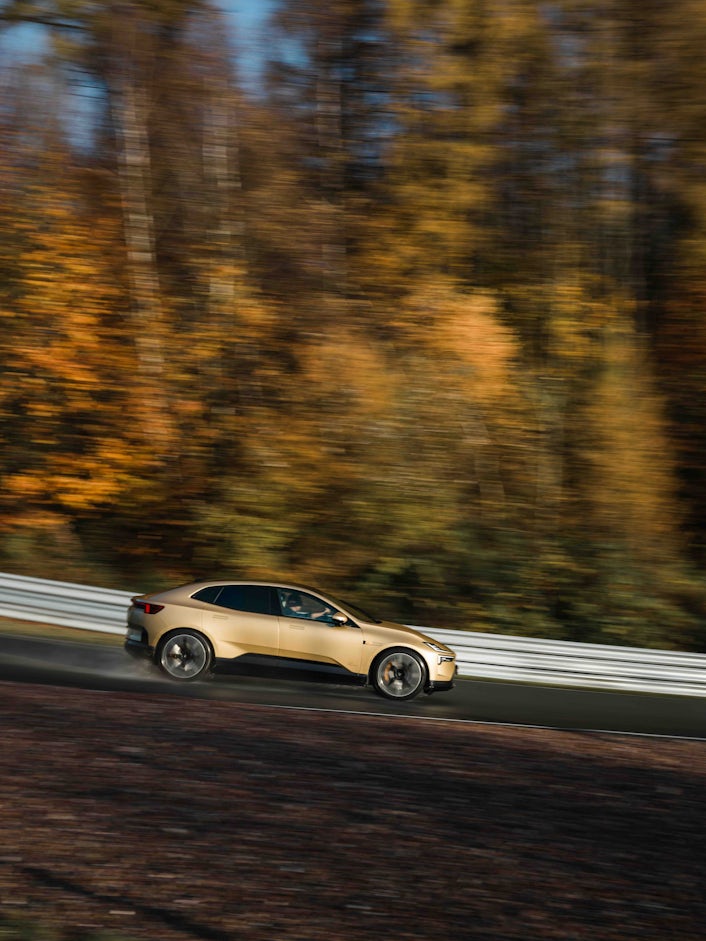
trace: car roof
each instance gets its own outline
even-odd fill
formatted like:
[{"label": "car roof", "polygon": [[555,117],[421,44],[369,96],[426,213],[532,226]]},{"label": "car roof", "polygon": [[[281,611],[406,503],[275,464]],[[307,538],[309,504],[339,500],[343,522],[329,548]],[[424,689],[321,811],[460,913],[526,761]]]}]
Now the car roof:
[{"label": "car roof", "polygon": [[186,591],[196,591],[203,587],[216,586],[225,586],[234,585],[271,587],[308,592],[313,592],[319,594],[327,594],[324,590],[318,588],[284,580],[274,580],[246,579],[240,578],[236,579],[220,578],[218,579],[201,579],[192,583],[188,583],[177,587]]}]

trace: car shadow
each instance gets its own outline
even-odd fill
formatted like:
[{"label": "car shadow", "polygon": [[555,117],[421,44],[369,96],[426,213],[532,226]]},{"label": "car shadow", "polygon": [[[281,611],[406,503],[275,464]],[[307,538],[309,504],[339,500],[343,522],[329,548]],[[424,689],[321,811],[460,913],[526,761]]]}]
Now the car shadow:
[{"label": "car shadow", "polygon": [[361,687],[365,685],[366,677],[353,674],[343,669],[322,664],[305,662],[296,660],[274,661],[270,658],[247,655],[235,661],[219,661],[214,665],[213,672],[214,676],[243,676],[284,680],[292,680],[333,685],[344,685],[354,687]]}]

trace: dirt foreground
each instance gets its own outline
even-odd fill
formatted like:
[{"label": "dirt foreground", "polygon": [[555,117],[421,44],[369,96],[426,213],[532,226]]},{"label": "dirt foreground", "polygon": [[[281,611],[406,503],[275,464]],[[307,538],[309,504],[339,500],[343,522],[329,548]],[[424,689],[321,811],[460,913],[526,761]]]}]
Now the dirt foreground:
[{"label": "dirt foreground", "polygon": [[706,743],[570,733],[300,711],[157,696],[105,693],[0,683],[0,917],[19,914],[51,927],[66,941],[101,932],[110,939],[364,941],[380,936],[397,941],[424,939],[703,940],[706,915],[704,895]]}]

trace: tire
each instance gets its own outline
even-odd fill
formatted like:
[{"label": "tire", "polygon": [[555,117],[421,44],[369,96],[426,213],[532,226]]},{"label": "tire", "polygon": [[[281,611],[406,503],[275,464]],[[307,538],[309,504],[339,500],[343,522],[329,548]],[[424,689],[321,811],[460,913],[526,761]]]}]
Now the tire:
[{"label": "tire", "polygon": [[201,634],[195,631],[187,629],[181,629],[173,632],[163,639],[158,650],[157,663],[161,670],[171,679],[181,682],[193,682],[199,679],[203,679],[209,674],[213,659],[213,652],[209,641]]},{"label": "tire", "polygon": [[413,651],[402,648],[394,648],[385,652],[376,659],[371,670],[371,681],[376,692],[383,697],[397,701],[409,700],[418,695],[425,688],[427,681],[427,668],[421,657]]}]

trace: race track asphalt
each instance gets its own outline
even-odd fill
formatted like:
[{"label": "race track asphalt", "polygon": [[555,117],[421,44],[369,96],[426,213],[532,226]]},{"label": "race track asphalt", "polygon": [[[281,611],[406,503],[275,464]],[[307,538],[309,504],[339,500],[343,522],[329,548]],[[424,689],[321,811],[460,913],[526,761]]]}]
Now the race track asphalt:
[{"label": "race track asphalt", "polygon": [[180,686],[147,671],[125,654],[120,646],[107,646],[0,634],[0,681],[197,698],[302,709],[412,717],[431,720],[515,725],[591,732],[620,733],[706,739],[706,698],[541,686],[460,678],[452,691],[419,698],[407,703],[394,703],[375,696],[370,690],[338,680],[331,682],[314,673],[288,674],[231,670],[208,681]]}]

